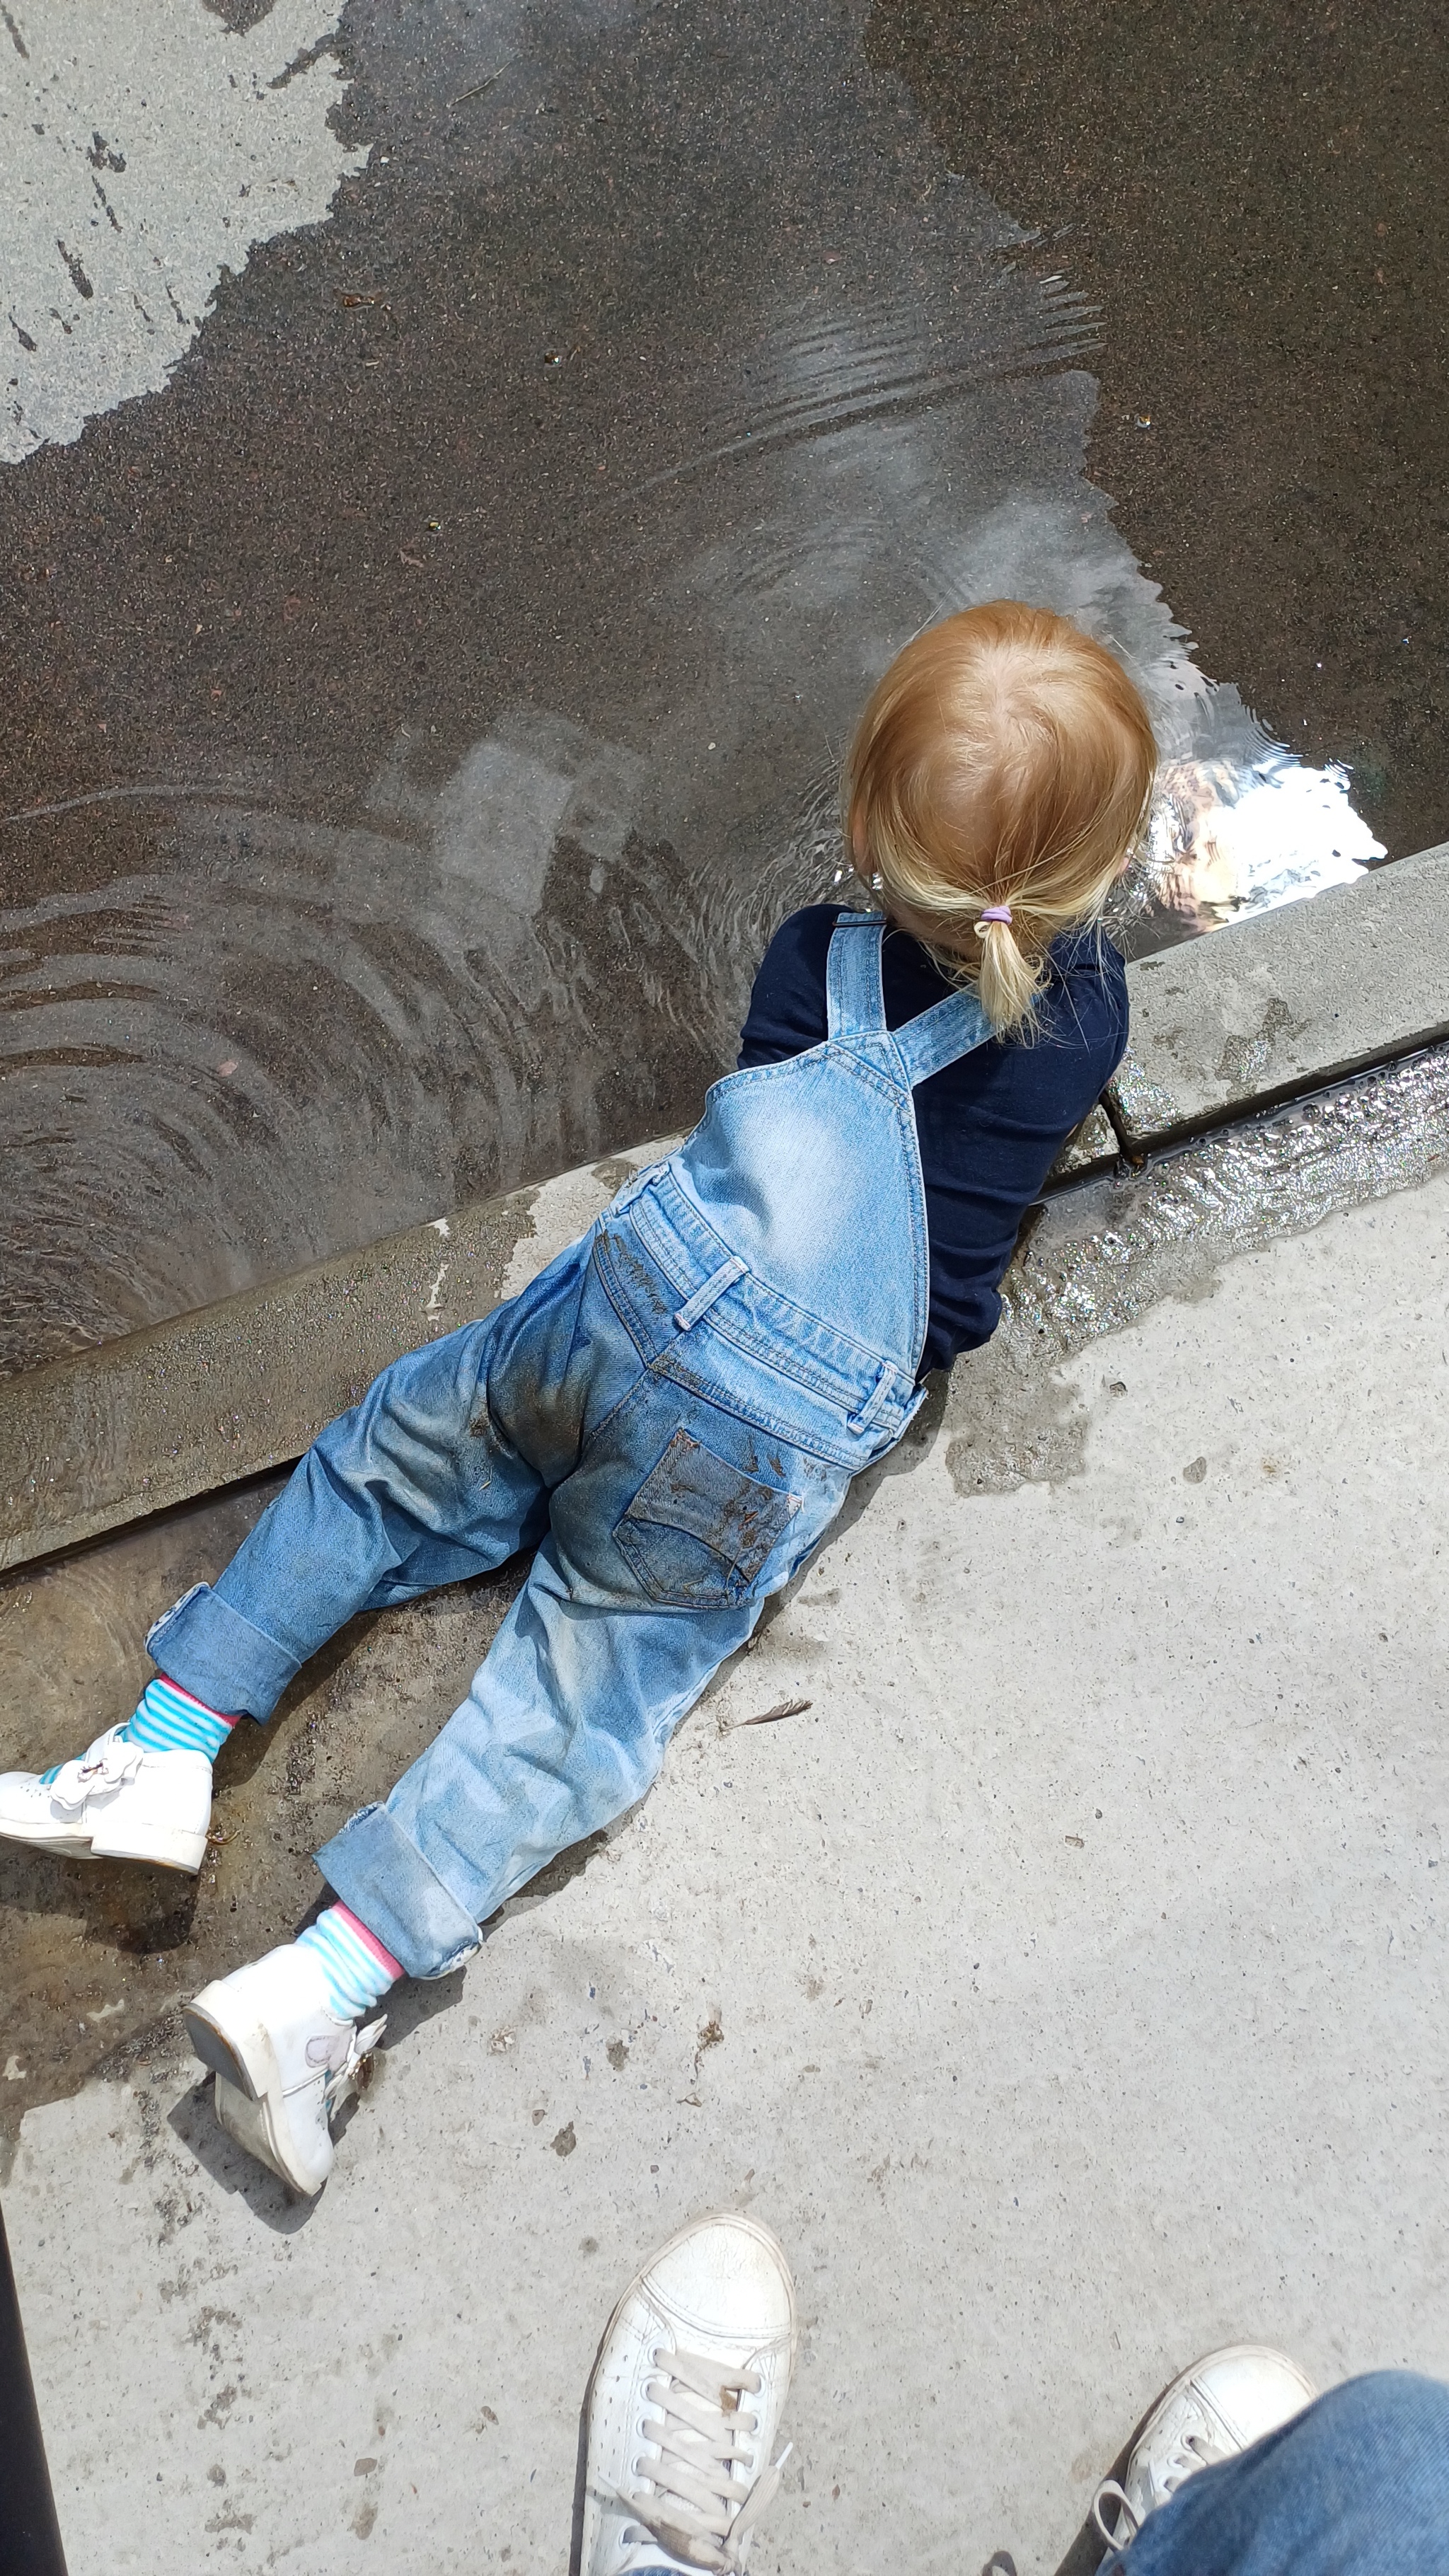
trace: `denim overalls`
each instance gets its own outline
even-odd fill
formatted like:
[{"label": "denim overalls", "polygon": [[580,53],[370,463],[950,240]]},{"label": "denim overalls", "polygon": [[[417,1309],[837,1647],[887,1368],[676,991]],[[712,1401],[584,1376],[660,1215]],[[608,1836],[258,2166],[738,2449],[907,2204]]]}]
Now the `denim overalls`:
[{"label": "denim overalls", "polygon": [[894,1446],[922,1398],[916,1380],[927,1320],[928,1242],[912,1087],[990,1035],[976,998],[962,991],[890,1034],[882,1002],[880,917],[843,918],[828,950],[828,1039],[805,1054],[726,1077],[710,1090],[703,1121],[677,1153],[634,1179],[588,1232],[511,1302],[388,1367],[357,1407],[326,1429],[215,1585],[198,1587],[153,1627],[147,1644],[164,1672],[212,1706],[265,1719],[301,1664],[351,1616],[493,1568],[535,1545],[533,1568],[460,1707],[383,1805],[362,1809],[318,1855],[322,1875],[413,1975],[442,1975],[478,1945],[480,1922],[558,1852],[614,1818],[647,1790],[676,1724],[828,1529],[854,1476]]}]

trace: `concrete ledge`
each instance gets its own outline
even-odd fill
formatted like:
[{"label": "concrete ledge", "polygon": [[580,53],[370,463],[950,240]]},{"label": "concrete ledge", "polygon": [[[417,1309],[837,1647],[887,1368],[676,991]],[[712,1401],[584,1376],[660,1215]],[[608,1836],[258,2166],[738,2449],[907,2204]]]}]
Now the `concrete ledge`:
[{"label": "concrete ledge", "polygon": [[1261,915],[1129,966],[1132,1038],[1127,1058],[1107,1091],[1107,1104],[1128,1152],[1140,1153],[1199,1132],[1248,1109],[1271,1106],[1444,1038],[1449,1032],[1449,849],[1449,843],[1368,874],[1358,883]]},{"label": "concrete ledge", "polygon": [[[632,1172],[671,1150],[680,1139],[668,1137],[457,1213],[0,1383],[0,1573],[298,1458],[325,1423],[358,1399],[377,1372],[408,1349],[485,1314],[585,1230]],[[1120,1149],[1111,1124],[1098,1107],[1063,1150],[1052,1179],[1080,1181],[1115,1165]]]},{"label": "concrete ledge", "polygon": [[484,1314],[505,1295],[515,1294],[561,1246],[577,1237],[637,1167],[668,1149],[673,1138],[568,1174],[553,1182],[473,1204],[454,1215],[0,1383],[0,1570],[14,1567],[300,1456],[325,1422],[357,1400],[379,1370],[408,1349]]}]

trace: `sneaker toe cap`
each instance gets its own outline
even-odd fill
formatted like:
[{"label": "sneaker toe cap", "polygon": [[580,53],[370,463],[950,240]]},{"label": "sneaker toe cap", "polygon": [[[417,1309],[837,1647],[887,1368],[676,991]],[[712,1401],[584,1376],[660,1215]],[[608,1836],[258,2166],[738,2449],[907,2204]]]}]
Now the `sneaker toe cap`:
[{"label": "sneaker toe cap", "polygon": [[1311,2380],[1291,2358],[1269,2347],[1246,2345],[1226,2349],[1207,2358],[1193,2373],[1199,2391],[1245,2449],[1288,2421],[1313,2400],[1317,2392]]},{"label": "sneaker toe cap", "polygon": [[679,2235],[650,2265],[643,2284],[652,2302],[667,2315],[681,2339],[721,2337],[754,2348],[793,2338],[795,2311],[790,2273],[781,2247],[768,2229],[740,2213],[715,2213]]}]

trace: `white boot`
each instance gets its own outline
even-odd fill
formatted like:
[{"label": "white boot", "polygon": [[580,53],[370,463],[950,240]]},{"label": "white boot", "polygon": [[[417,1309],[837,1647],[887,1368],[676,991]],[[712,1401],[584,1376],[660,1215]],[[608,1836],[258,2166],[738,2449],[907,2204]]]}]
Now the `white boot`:
[{"label": "white boot", "polygon": [[769,2229],[747,2216],[715,2212],[680,2231],[636,2277],[615,2311],[593,2372],[589,2392],[588,2456],[580,2576],[620,2576],[645,2568],[718,2571],[723,2576],[744,2570],[752,2532],[777,2489],[783,2459],[768,2465],[792,2371],[797,2336],[793,2287],[783,2251]]},{"label": "white boot", "polygon": [[205,1987],[183,2013],[195,2054],[216,2074],[215,2103],[220,2124],[247,2150],[293,2188],[309,2197],[320,2191],[332,2169],[334,2152],[328,2119],[353,2090],[358,2066],[384,2031],[385,2015],[364,2028],[331,2012],[323,1968],[313,1952],[289,1943]]},{"label": "white boot", "polygon": [[0,1775],[0,1837],[68,1856],[141,1860],[196,1874],[204,1855],[212,1801],[212,1764],[204,1753],[192,1750],[155,1751],[123,1740],[123,1728],[112,1728],[82,1755],[63,1764],[53,1778],[18,1771]]},{"label": "white boot", "polygon": [[1123,2485],[1107,2479],[1099,2487],[1091,2510],[1098,2532],[1111,2549],[1125,2549],[1151,2513],[1167,2502],[1185,2481],[1202,2468],[1236,2456],[1301,2412],[1318,2391],[1292,2359],[1266,2346],[1240,2345],[1219,2349],[1201,2359],[1175,2381],[1152,2412],[1131,2455]]}]

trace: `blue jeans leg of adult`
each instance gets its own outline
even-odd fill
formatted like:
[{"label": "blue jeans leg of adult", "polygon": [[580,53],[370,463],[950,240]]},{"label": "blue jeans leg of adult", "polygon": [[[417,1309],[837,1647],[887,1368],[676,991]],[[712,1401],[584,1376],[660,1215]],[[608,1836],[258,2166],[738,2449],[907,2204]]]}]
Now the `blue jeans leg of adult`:
[{"label": "blue jeans leg of adult", "polygon": [[1411,2373],[1385,2371],[1356,2378],[1328,2392],[1296,2418],[1237,2458],[1199,2472],[1148,2520],[1130,2548],[1107,2558],[1098,2576],[1444,2576],[1449,2569],[1449,2387]]}]

